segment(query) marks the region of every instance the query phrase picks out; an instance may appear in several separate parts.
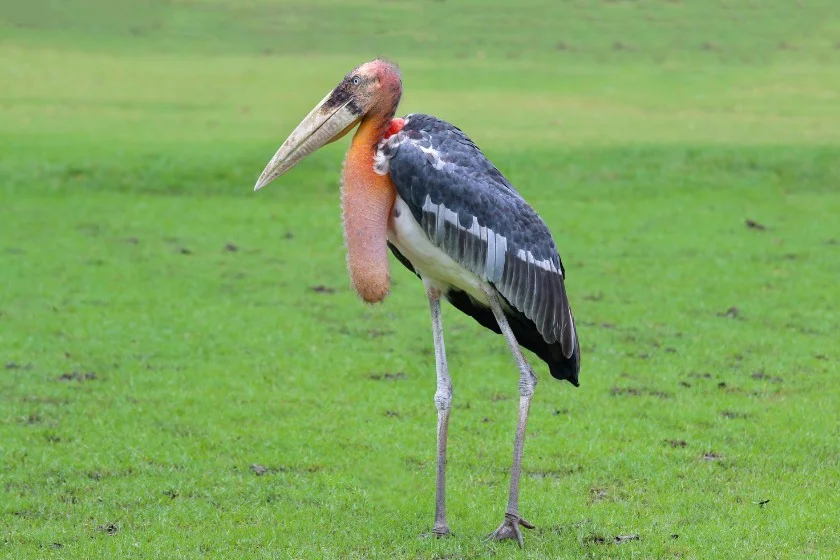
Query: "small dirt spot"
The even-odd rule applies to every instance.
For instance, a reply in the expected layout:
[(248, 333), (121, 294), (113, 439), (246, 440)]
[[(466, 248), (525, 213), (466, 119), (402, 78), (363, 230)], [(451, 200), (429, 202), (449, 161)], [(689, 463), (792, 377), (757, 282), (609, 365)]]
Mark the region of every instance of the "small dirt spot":
[(321, 285), (314, 286), (310, 286), (309, 290), (316, 293), (326, 294), (330, 294), (335, 293), (335, 289), (327, 286)]
[(741, 318), (741, 313), (738, 307), (732, 306), (725, 311), (726, 312), (721, 312), (717, 313), (717, 316), (722, 317), (728, 318), (737, 319)]
[(97, 379), (97, 374), (94, 372), (80, 372), (75, 371), (71, 372), (66, 372), (57, 377), (57, 381), (73, 381), (82, 382), (89, 381)]
[(135, 245), (139, 244), (140, 240), (136, 237), (129, 237), (124, 240), (127, 244)]
[(183, 255), (190, 255), (193, 253), (190, 249), (185, 247), (181, 247), (178, 252)]
[(630, 46), (627, 44), (623, 42), (619, 41), (614, 41), (612, 45), (612, 49), (615, 51), (628, 51), (632, 50)]
[(706, 461), (718, 461), (723, 459), (724, 457), (720, 454), (712, 451), (704, 453), (701, 457), (702, 459)]
[(672, 347), (666, 347), (665, 350), (666, 353), (675, 353), (677, 352), (676, 348)]
[(563, 41), (558, 41), (555, 45), (555, 49), (561, 51), (569, 50), (568, 49), (569, 47), (567, 43)]
[(631, 541), (639, 540), (639, 534), (629, 534), (627, 535), (620, 535), (616, 536), (614, 540), (615, 544), (620, 544)]
[(583, 471), (582, 467), (578, 465), (573, 467), (566, 468), (546, 469), (540, 469), (525, 471), (528, 476), (537, 479), (561, 479)]
[(54, 542), (49, 546), (53, 549), (59, 549), (63, 547), (63, 545), (62, 543)]
[(751, 378), (758, 380), (766, 380), (775, 383), (781, 383), (783, 380), (783, 378), (776, 376), (771, 376), (765, 373), (761, 370), (759, 370), (751, 374)]
[(712, 377), (710, 373), (702, 372), (703, 373), (697, 372), (693, 372), (688, 374), (688, 376), (692, 378), (698, 378), (709, 379)]
[(690, 388), (691, 386), (691, 384), (685, 381), (680, 381), (679, 384), (682, 387), (686, 388)]
[(662, 441), (669, 445), (673, 448), (684, 448), (687, 446), (687, 442), (685, 440), (677, 439), (666, 439)]
[(613, 329), (615, 328), (615, 324), (607, 322), (602, 322), (604, 323), (601, 323), (600, 327), (604, 329)]
[(103, 524), (96, 527), (96, 531), (103, 532), (109, 535), (116, 535), (119, 531), (119, 526), (114, 523), (110, 523), (106, 524)]
[(397, 411), (387, 410), (385, 412), (385, 416), (391, 418), (398, 418), (400, 415)]
[(368, 329), (367, 333), (370, 338), (379, 338), (388, 335), (395, 333), (391, 330)]
[(589, 502), (592, 503), (602, 501), (606, 499), (609, 495), (609, 491), (608, 488), (600, 486), (592, 486), (589, 491)]
[(828, 360), (828, 357), (826, 355), (822, 354), (817, 354), (813, 357), (818, 360), (824, 361)]
[(388, 372), (383, 374), (372, 374), (368, 377), (373, 380), (385, 380), (392, 381), (403, 380), (408, 376), (403, 372), (396, 372), (394, 373)]
[(496, 402), (509, 400), (510, 396), (506, 394), (500, 393), (494, 393), (494, 394), (490, 396), (491, 403), (492, 402)]
[(164, 495), (171, 499), (173, 499), (177, 498), (180, 494), (177, 490), (173, 489), (170, 489), (166, 491), (165, 490)]
[(663, 399), (672, 398), (671, 394), (666, 392), (647, 388), (627, 387), (620, 387), (616, 386), (611, 389), (611, 394), (619, 396), (652, 396)]
[(239, 248), (238, 246), (234, 244), (229, 242), (224, 247), (224, 251), (227, 252), (236, 252), (240, 249)]
[(727, 383), (725, 382), (718, 382), (717, 387), (720, 389), (726, 389), (727, 387)]
[(719, 50), (719, 46), (715, 43), (710, 41), (704, 41), (701, 45), (701, 49), (705, 51), (715, 51)]
[(295, 236), (293, 232), (286, 232), (284, 235), (284, 239), (289, 240), (293, 239)]
[(607, 543), (607, 539), (602, 536), (593, 534), (586, 537), (584, 540), (586, 542), (599, 545)]
[(786, 41), (780, 41), (778, 44), (778, 49), (781, 50), (785, 50), (792, 51), (797, 49), (792, 45)]
[(482, 423), (489, 423), (489, 421), (490, 421), (488, 417), (484, 417), (482, 420)]
[(724, 410), (719, 414), (723, 417), (729, 419), (743, 419), (748, 417), (748, 415), (744, 413), (736, 412), (737, 411)]
[(263, 465), (255, 464), (250, 464), (250, 470), (257, 476), (262, 476), (268, 473), (269, 469)]
[(745, 224), (747, 228), (762, 231), (768, 230), (766, 226), (754, 220), (750, 219), (746, 219)]
[(563, 409), (556, 409), (551, 413), (556, 416), (568, 414), (570, 409), (566, 408), (561, 408)]

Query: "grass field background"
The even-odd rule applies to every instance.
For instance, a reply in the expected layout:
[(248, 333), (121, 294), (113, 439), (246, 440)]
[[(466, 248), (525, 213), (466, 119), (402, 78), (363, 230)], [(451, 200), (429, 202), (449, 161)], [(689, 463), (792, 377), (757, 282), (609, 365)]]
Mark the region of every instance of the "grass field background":
[[(0, 24), (0, 555), (9, 558), (581, 558), (834, 558), (840, 548), (840, 390), (837, 383), (840, 247), (840, 14), (833, 2), (739, 1), (301, 1), (37, 2), (3, 2)], [(503, 340), (445, 306), (446, 339), (455, 390), (449, 449), (450, 540), (422, 539), (432, 525), (435, 450), (434, 367), (427, 304), (419, 281), (394, 262), (392, 295), (382, 306), (365, 307), (352, 292), (345, 273), (337, 185), (346, 140), (327, 147), (258, 195), (250, 189), (266, 162), (300, 119), (350, 68), (379, 54), (396, 59), (403, 69), (405, 93), (400, 113), (429, 112), (463, 127), (545, 218), (560, 246), (584, 352), (580, 389), (554, 382), (541, 362), (525, 451), (521, 512), (539, 528), (525, 533), (526, 547), (482, 541), (504, 514), (517, 404), (517, 375)]]

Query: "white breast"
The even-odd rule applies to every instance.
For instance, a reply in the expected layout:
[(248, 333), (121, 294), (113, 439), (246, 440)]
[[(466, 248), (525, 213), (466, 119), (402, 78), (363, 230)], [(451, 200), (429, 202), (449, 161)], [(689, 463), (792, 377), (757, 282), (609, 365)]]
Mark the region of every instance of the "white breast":
[(411, 263), (424, 280), (445, 293), (453, 286), (468, 293), (476, 300), (486, 305), (489, 303), (482, 287), (485, 283), (475, 274), (460, 265), (442, 250), (429, 241), (420, 224), (416, 221), (407, 204), (397, 195), (391, 214), (388, 231), (388, 239)]

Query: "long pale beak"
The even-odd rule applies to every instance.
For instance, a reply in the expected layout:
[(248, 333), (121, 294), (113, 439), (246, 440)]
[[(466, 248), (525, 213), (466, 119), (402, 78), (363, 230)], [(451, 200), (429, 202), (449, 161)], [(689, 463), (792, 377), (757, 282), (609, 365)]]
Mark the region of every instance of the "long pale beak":
[(362, 115), (355, 113), (352, 109), (351, 100), (332, 106), (328, 102), (332, 96), (333, 91), (322, 100), (296, 128), (279, 149), (261, 174), (255, 186), (255, 191), (260, 189), (293, 167), (302, 160), (326, 144), (339, 138), (345, 134), (361, 119)]

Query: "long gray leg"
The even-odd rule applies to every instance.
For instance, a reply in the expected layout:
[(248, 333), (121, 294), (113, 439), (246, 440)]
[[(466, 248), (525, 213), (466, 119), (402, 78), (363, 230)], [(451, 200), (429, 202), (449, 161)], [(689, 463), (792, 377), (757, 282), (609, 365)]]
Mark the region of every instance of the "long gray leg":
[(497, 530), (490, 535), (491, 539), (501, 540), (508, 539), (516, 539), (521, 548), (524, 542), (519, 526), (523, 526), (532, 530), (534, 526), (520, 517), (519, 512), (519, 488), (521, 473), (521, 466), (527, 420), (531, 401), (538, 379), (522, 354), (518, 343), (509, 325), (495, 293), (491, 287), (485, 289), (492, 311), (519, 369), (520, 374), (519, 385), (520, 397), (518, 419), (514, 447), (513, 461), (511, 472), (509, 498), (504, 520)]
[(437, 385), (434, 400), (438, 413), (437, 436), (437, 451), (435, 515), (433, 534), (439, 537), (451, 534), (446, 519), (446, 503), (445, 496), (446, 474), (446, 453), (449, 417), (452, 397), (452, 387), (446, 359), (440, 301), (441, 293), (437, 288), (427, 285), (427, 293), (430, 305), (436, 363)]

